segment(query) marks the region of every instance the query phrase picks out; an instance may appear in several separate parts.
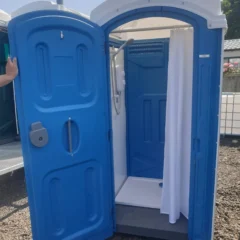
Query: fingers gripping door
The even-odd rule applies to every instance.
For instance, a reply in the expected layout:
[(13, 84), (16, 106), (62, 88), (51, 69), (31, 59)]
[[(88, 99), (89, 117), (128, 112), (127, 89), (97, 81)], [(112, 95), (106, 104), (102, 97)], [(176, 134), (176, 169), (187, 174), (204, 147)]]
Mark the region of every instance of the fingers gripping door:
[(104, 36), (100, 28), (83, 19), (74, 15), (59, 12), (49, 15), (40, 12), (14, 19), (9, 26), (9, 33), (12, 51), (12, 55), (16, 55), (19, 63), (20, 75), (16, 81), (17, 106), (19, 113), (20, 130), (23, 147), (34, 239), (45, 240), (63, 239), (100, 240), (107, 238), (112, 234), (113, 225), (112, 220), (112, 199), (111, 168), (107, 135), (109, 129), (107, 99), (106, 62), (104, 50)]

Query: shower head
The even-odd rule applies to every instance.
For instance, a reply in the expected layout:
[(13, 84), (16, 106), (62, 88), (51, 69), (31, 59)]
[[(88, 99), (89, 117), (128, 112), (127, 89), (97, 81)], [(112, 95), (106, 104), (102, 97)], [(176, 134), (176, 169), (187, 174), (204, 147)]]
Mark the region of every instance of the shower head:
[(119, 54), (119, 52), (127, 46), (132, 44), (134, 41), (134, 39), (128, 39), (124, 44), (120, 46), (120, 47), (117, 51), (113, 56), (114, 57)]
[[(114, 64), (110, 66), (112, 67), (111, 75), (112, 79), (110, 80), (113, 82), (112, 87), (114, 89), (112, 89), (114, 96), (114, 105), (117, 115), (121, 114), (120, 113), (120, 109), (117, 105), (117, 102), (119, 102), (119, 98), (121, 97), (121, 92), (123, 91), (119, 91), (117, 88), (117, 83), (116, 66), (116, 57), (120, 52), (122, 50), (127, 46), (133, 43), (134, 39), (128, 39), (124, 44), (120, 46), (118, 50), (111, 56), (111, 64)], [(120, 102), (121, 104), (121, 99)]]
[(134, 41), (134, 39), (129, 39), (125, 42), (126, 46), (131, 45)]

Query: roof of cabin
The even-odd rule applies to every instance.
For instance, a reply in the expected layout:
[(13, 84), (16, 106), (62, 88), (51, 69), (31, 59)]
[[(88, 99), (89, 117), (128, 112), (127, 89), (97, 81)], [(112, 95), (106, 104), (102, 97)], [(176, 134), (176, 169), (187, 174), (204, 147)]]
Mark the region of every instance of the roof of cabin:
[(240, 50), (240, 39), (234, 39), (230, 40), (225, 40), (224, 46), (224, 50), (226, 51), (239, 50)]
[(91, 20), (95, 22), (101, 26), (105, 24), (112, 19), (120, 15), (130, 11), (142, 8), (154, 7), (158, 6), (165, 7), (172, 7), (192, 12), (206, 19), (208, 23), (208, 27), (213, 29), (214, 28), (226, 28), (227, 25), (225, 16), (221, 10), (221, 0), (148, 0), (150, 1), (142, 0), (106, 0), (92, 11), (90, 16)]

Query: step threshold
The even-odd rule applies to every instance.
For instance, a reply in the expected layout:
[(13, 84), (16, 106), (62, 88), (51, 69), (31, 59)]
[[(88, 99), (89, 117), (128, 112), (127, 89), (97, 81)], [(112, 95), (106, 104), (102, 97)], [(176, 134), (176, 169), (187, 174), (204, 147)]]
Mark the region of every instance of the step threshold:
[(150, 238), (154, 238), (164, 240), (188, 240), (188, 220), (182, 215), (176, 224), (169, 224), (169, 216), (164, 214), (160, 214), (159, 209), (146, 208), (142, 207), (127, 206), (116, 204), (116, 229), (117, 233), (127, 234), (144, 237)]

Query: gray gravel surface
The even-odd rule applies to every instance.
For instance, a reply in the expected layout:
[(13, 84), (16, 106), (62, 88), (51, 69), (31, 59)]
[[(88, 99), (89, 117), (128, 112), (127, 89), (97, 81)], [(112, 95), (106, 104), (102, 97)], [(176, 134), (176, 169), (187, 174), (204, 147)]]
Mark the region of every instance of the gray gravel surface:
[(226, 139), (221, 142), (221, 146), (219, 155), (220, 159), (218, 174), (218, 185), (216, 205), (215, 233), (215, 240), (240, 240), (240, 140)]
[[(218, 185), (218, 192), (216, 206), (215, 237), (214, 240), (240, 240), (240, 163), (240, 140), (238, 141), (231, 139), (225, 139), (221, 141), (219, 170)], [(0, 240), (31, 240), (31, 230), (29, 218), (29, 212), (26, 192), (25, 189), (24, 176), (23, 171), (19, 171), (12, 176), (8, 176), (0, 179)], [(124, 236), (115, 236), (112, 240), (147, 240), (143, 238)]]

